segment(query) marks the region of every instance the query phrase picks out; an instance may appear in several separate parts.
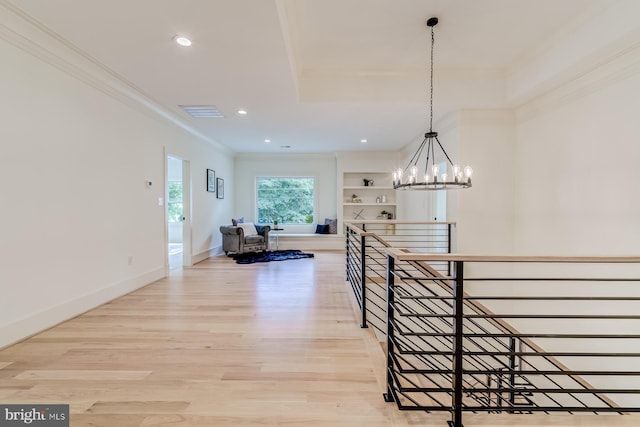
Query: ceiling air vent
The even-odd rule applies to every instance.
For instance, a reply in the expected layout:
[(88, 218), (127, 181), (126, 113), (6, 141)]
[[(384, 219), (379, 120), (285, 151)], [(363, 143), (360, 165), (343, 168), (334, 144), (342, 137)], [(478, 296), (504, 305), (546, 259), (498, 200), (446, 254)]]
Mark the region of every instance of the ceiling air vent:
[(224, 118), (223, 114), (213, 105), (181, 105), (179, 106), (191, 116), (198, 119), (206, 119), (213, 118), (215, 119)]

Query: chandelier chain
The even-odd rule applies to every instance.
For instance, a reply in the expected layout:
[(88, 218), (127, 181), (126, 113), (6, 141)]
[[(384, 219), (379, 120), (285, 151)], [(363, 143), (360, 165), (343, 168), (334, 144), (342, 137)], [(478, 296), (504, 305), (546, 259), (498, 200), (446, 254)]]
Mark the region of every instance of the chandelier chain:
[(432, 25), (431, 30), (431, 42), (430, 65), (430, 132), (434, 131), (432, 130), (433, 119), (433, 72), (434, 68), (433, 64), (434, 60), (434, 44), (435, 40), (434, 33), (434, 28)]

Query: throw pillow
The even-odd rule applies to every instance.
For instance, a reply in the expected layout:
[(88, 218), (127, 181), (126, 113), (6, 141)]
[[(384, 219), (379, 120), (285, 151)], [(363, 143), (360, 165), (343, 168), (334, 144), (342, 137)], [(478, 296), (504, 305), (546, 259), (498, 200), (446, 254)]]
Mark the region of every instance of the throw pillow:
[(317, 225), (315, 233), (320, 234), (329, 234), (329, 225), (327, 224), (317, 224)]
[(240, 223), (244, 223), (244, 217), (239, 217), (241, 218), (235, 219), (233, 217), (231, 221), (233, 226), (237, 226)]
[(329, 226), (329, 234), (337, 234), (337, 219), (333, 219), (325, 218), (325, 220), (324, 224), (330, 225)]
[(254, 224), (252, 223), (238, 223), (237, 226), (243, 229), (244, 235), (245, 237), (253, 235), (258, 235), (257, 230)]

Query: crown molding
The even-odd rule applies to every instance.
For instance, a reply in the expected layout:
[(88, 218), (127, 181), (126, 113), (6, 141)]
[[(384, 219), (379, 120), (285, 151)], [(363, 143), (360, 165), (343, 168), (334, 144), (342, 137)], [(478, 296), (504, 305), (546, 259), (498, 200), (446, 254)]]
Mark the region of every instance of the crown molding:
[(513, 125), (515, 122), (515, 111), (511, 108), (504, 108), (502, 109), (487, 109), (461, 110), (459, 113), (459, 120), (462, 125), (488, 125), (492, 126), (497, 125)]
[(640, 43), (619, 54), (612, 60), (590, 71), (578, 76), (565, 84), (534, 99), (516, 108), (516, 122), (526, 121), (548, 111), (575, 101), (633, 76), (640, 75)]
[(554, 33), (547, 35), (537, 47), (508, 67), (506, 83), (507, 100), (511, 106), (517, 107), (564, 86), (568, 85), (599, 68), (605, 66), (639, 47), (640, 43), (640, 26), (636, 17), (640, 11), (640, 3), (633, 0), (604, 0), (576, 16), (573, 20)]
[(12, 4), (5, 0), (0, 0), (0, 39), (4, 40), (14, 46), (84, 83), (116, 100), (148, 116), (167, 122), (180, 128), (201, 140), (230, 155), (234, 154), (232, 149), (207, 136), (192, 126), (182, 118), (162, 106), (133, 84), (37, 21)]

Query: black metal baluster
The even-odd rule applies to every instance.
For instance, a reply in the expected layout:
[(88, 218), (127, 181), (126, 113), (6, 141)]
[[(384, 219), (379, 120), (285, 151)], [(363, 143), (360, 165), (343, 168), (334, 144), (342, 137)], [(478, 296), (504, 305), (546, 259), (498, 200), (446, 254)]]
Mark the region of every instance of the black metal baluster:
[(394, 301), (394, 277), (395, 259), (391, 256), (387, 254), (387, 276), (386, 280), (387, 296), (387, 376), (387, 393), (383, 394), (385, 402), (390, 402), (394, 401), (393, 393), (392, 389), (393, 385), (393, 379), (392, 375), (393, 363), (392, 356), (394, 349), (393, 340), (394, 336), (392, 319), (394, 315), (393, 303)]
[(453, 327), (454, 331), (453, 353), (454, 351), (452, 385), (453, 389), (452, 398), (452, 412), (453, 420), (448, 422), (450, 427), (463, 427), (462, 420), (462, 413), (463, 405), (462, 401), (463, 395), (462, 391), (463, 383), (463, 314), (464, 301), (463, 298), (464, 262), (460, 261), (455, 261), (454, 266), (455, 272), (453, 294)]
[[(448, 224), (447, 225), (447, 253), (451, 253), (452, 249), (452, 238), (451, 234), (452, 230), (452, 224), (450, 223)], [(451, 261), (447, 261), (447, 276), (451, 276)]]
[(361, 286), (361, 294), (362, 302), (361, 307), (362, 313), (362, 319), (361, 328), (368, 328), (367, 321), (366, 293), (366, 236), (361, 236)]
[[(509, 337), (509, 352), (510, 350), (509, 359), (509, 386), (511, 389), (509, 393), (509, 398), (508, 402), (511, 407), (514, 407), (516, 403), (515, 400), (516, 395), (515, 388), (515, 382), (516, 374), (515, 376), (516, 364), (516, 357), (515, 352), (517, 351), (516, 346), (516, 337)], [(511, 413), (515, 412), (512, 409), (510, 412)]]

